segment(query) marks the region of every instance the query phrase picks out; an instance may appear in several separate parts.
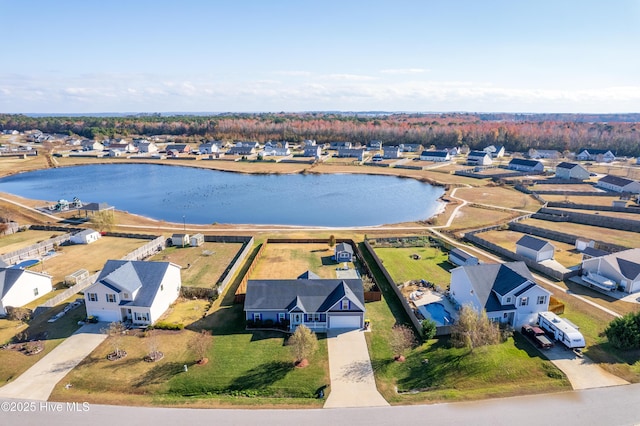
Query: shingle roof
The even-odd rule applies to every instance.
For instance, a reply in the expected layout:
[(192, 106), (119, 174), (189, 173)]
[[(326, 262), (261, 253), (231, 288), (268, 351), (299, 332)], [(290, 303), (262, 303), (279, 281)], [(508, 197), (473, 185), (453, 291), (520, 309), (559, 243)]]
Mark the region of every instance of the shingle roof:
[(3, 298), (13, 286), (25, 271), (22, 269), (4, 268), (0, 268), (0, 298)]
[(469, 266), (462, 266), (469, 279), (475, 295), (481, 305), (488, 311), (506, 310), (505, 306), (501, 305), (497, 298), (496, 294), (503, 296), (517, 288), (526, 282), (535, 283), (534, 279), (524, 262), (511, 262), (502, 264), (484, 264)]
[(453, 255), (465, 261), (471, 259), (476, 257), (458, 248), (454, 248), (450, 251), (450, 255)]
[(316, 274), (313, 272), (309, 270), (308, 270), (304, 272), (304, 273), (297, 277), (297, 279), (320, 279), (320, 277)]
[(525, 166), (530, 167), (534, 167), (540, 164), (542, 164), (538, 161), (525, 159), (515, 158), (511, 160), (509, 164), (511, 165), (512, 164)]
[(602, 182), (621, 187), (623, 187), (629, 184), (634, 182), (634, 181), (623, 177), (610, 175), (606, 175), (597, 182)]
[(364, 293), (361, 279), (298, 279), (296, 280), (248, 280), (245, 301), (245, 310), (291, 310), (296, 306), (303, 308), (305, 312), (320, 312), (327, 310), (346, 295), (360, 310), (364, 311)]
[(343, 242), (336, 245), (335, 252), (337, 253), (345, 251), (350, 253), (353, 254), (354, 252), (352, 247), (350, 244), (346, 243)]
[(569, 170), (579, 166), (579, 164), (572, 163), (566, 162), (560, 162), (556, 167), (556, 168), (569, 169)]
[(582, 253), (592, 257), (599, 257), (611, 254), (609, 252), (591, 247), (586, 247), (582, 252)]
[(490, 154), (484, 151), (471, 151), (470, 153), (469, 151), (468, 157), (483, 157)]
[(516, 242), (516, 246), (520, 246), (528, 248), (536, 251), (540, 251), (542, 249), (547, 245), (552, 245), (546, 241), (533, 237), (529, 235), (525, 235)]
[(449, 152), (447, 151), (422, 151), (421, 156), (441, 157), (447, 157), (449, 154)]

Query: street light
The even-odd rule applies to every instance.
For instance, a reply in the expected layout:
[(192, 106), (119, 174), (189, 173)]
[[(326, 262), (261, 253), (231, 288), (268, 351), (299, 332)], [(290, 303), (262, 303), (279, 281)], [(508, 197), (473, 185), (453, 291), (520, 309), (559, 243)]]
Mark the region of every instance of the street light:
[(183, 229), (186, 233), (186, 224), (185, 215), (183, 215)]

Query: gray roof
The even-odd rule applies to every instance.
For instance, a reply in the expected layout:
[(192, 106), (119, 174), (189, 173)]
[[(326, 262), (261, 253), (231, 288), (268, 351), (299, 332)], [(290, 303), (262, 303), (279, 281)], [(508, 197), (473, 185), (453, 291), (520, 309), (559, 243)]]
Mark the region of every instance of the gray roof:
[(13, 286), (25, 271), (25, 270), (17, 268), (16, 269), (10, 268), (0, 268), (0, 298), (3, 298)]
[(352, 254), (354, 253), (352, 246), (350, 244), (343, 242), (342, 243), (338, 243), (335, 248), (335, 252), (337, 253), (340, 252), (344, 252), (344, 251), (348, 252)]
[(468, 157), (483, 157), (490, 154), (484, 151), (471, 151), (470, 153), (469, 151)]
[(587, 247), (581, 252), (591, 257), (599, 257), (611, 254), (609, 252), (591, 247)]
[(622, 177), (610, 175), (606, 175), (597, 182), (602, 182), (621, 187), (623, 187), (629, 184), (634, 182), (635, 181)]
[(129, 261), (121, 260), (108, 260), (101, 272), (96, 281), (112, 289), (117, 292), (127, 292), (132, 294), (139, 289), (132, 304), (133, 306), (147, 307), (151, 306), (166, 273), (171, 263), (165, 262)]
[(97, 232), (98, 231), (89, 228), (78, 232), (72, 235), (75, 236), (87, 236)]
[(518, 158), (513, 158), (509, 163), (510, 165), (514, 164), (515, 165), (520, 165), (528, 167), (534, 167), (540, 164), (543, 164), (538, 161)]
[(80, 208), (80, 210), (93, 211), (100, 211), (104, 210), (113, 209), (113, 207), (108, 205), (107, 203), (96, 203), (95, 202), (87, 204)]
[(309, 271), (305, 271), (304, 273), (297, 277), (297, 279), (320, 279), (320, 277), (312, 271), (308, 270)]
[(447, 155), (449, 155), (449, 152), (447, 151), (422, 151), (421, 156), (441, 157), (446, 158)]
[(515, 245), (528, 248), (536, 251), (540, 251), (542, 249), (546, 246), (549, 245), (553, 247), (551, 244), (546, 241), (533, 237), (529, 235), (525, 235), (517, 241)]
[(535, 283), (534, 279), (524, 262), (512, 262), (501, 264), (484, 264), (459, 267), (463, 268), (469, 278), (471, 285), (478, 300), (485, 308), (487, 311), (506, 310), (505, 306), (501, 305), (496, 295), (503, 296), (526, 282)]
[(581, 153), (585, 151), (592, 155), (597, 155), (602, 154), (611, 153), (611, 151), (607, 149), (599, 149), (587, 148), (583, 148), (578, 151), (580, 153)]
[(580, 165), (575, 163), (564, 162), (560, 162), (556, 167), (556, 168), (569, 169), (569, 170), (574, 168), (576, 167), (580, 167)]
[(454, 249), (450, 250), (450, 255), (453, 255), (465, 261), (471, 259), (476, 258), (476, 257), (458, 248), (452, 248)]
[(285, 310), (292, 311), (296, 306), (305, 312), (325, 312), (346, 296), (355, 306), (357, 311), (365, 312), (364, 303), (364, 294), (362, 280), (358, 279), (299, 279), (295, 280), (248, 280), (245, 301), (245, 311), (268, 310)]

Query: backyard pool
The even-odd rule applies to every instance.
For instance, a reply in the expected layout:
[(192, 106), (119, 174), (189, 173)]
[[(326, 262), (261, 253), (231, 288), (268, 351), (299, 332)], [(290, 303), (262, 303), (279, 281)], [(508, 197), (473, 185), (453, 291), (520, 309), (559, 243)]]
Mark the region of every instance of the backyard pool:
[(453, 318), (449, 312), (445, 308), (441, 303), (430, 303), (428, 304), (419, 306), (418, 308), (419, 310), (425, 318), (430, 318), (436, 322), (438, 326), (446, 325), (450, 325), (454, 322)]
[(23, 261), (15, 265), (11, 266), (11, 268), (16, 269), (25, 269), (36, 264), (40, 262), (38, 259), (30, 259)]

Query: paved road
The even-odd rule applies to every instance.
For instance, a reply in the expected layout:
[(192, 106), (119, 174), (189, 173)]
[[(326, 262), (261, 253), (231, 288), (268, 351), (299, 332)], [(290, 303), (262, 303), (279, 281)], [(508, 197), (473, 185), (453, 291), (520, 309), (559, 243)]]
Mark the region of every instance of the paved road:
[(352, 407), (366, 407), (385, 406), (389, 405), (377, 390), (368, 350), (363, 331), (359, 330), (343, 332), (329, 331), (327, 336), (331, 385), (331, 391), (323, 408)]
[(13, 407), (5, 405), (7, 400), (0, 400), (0, 406), (4, 411), (0, 416), (0, 424), (25, 426), (36, 425), (73, 425), (110, 426), (124, 424), (128, 426), (167, 425), (198, 425), (202, 424), (278, 426), (292, 424), (332, 426), (344, 425), (365, 426), (387, 425), (410, 426), (416, 425), (535, 426), (546, 424), (589, 426), (593, 425), (622, 426), (640, 424), (640, 407), (638, 403), (640, 384), (611, 387), (553, 394), (497, 399), (472, 402), (414, 406), (300, 410), (285, 410), (257, 409), (253, 410), (154, 408), (122, 407), (98, 405), (76, 406), (77, 411), (73, 411), (64, 404), (41, 405), (40, 401), (29, 407), (29, 402), (19, 401), (25, 412), (7, 412), (6, 408), (18, 408), (16, 400)]
[(104, 323), (85, 325), (68, 338), (12, 382), (0, 388), (0, 397), (27, 399), (42, 401), (46, 401), (57, 383), (61, 380), (102, 342), (107, 337), (100, 332), (100, 328), (104, 327)]

